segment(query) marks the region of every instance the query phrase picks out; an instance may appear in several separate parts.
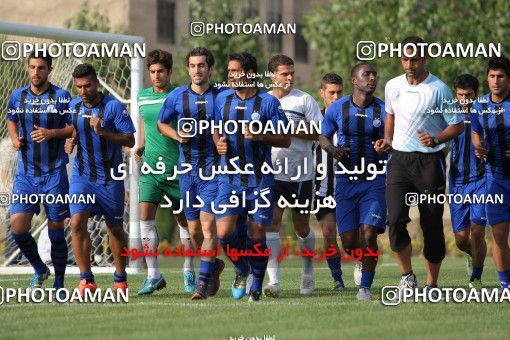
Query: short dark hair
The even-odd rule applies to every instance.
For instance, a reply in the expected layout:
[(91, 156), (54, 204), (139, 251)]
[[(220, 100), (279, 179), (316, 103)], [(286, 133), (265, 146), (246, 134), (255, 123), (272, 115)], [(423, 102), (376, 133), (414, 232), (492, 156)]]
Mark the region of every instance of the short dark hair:
[(73, 78), (83, 78), (88, 76), (92, 76), (95, 79), (97, 79), (97, 74), (94, 68), (91, 64), (86, 63), (82, 63), (84, 64), (77, 65), (74, 70), (72, 74)]
[(479, 82), (477, 78), (470, 74), (462, 74), (457, 77), (454, 82), (454, 88), (457, 89), (471, 89), (475, 92), (477, 93), (479, 88)]
[[(417, 53), (420, 49), (418, 48), (418, 44), (425, 44), (425, 42), (421, 37), (417, 36), (408, 36), (401, 42), (402, 51), (406, 52), (404, 50), (405, 46), (409, 44), (412, 45), (416, 46), (416, 49)], [(426, 48), (422, 51), (424, 51), (424, 55), (423, 56), (419, 55), (419, 57), (426, 57), (427, 55), (427, 50)]]
[(281, 54), (273, 56), (269, 61), (268, 64), (268, 71), (272, 73), (273, 73), (277, 70), (278, 66), (283, 65), (289, 66), (294, 65), (294, 63), (293, 59), (285, 55)]
[(321, 87), (322, 89), (326, 87), (327, 84), (332, 84), (343, 85), (343, 80), (341, 76), (335, 73), (328, 73), (324, 75), (321, 80)]
[(359, 68), (366, 65), (371, 66), (374, 70), (375, 68), (373, 64), (366, 62), (362, 62), (357, 64), (351, 69), (351, 78), (353, 77), (356, 72), (357, 72)]
[(166, 51), (160, 49), (156, 49), (149, 52), (148, 55), (146, 64), (149, 69), (151, 65), (161, 63), (167, 70), (171, 70), (173, 66), (173, 59), (172, 54)]
[(493, 70), (502, 69), (508, 77), (509, 75), (510, 77), (510, 61), (507, 57), (503, 56), (499, 57), (494, 57), (490, 58), (487, 64), (486, 74), (488, 74), (489, 70)]
[(241, 52), (243, 53), (237, 53), (229, 55), (229, 59), (227, 60), (231, 61), (234, 60), (239, 62), (240, 63), (242, 68), (245, 73), (249, 70), (252, 69), (255, 74), (258, 70), (257, 65), (257, 61), (255, 57), (251, 54), (246, 52)]
[(204, 56), (206, 57), (206, 61), (209, 68), (213, 66), (214, 66), (215, 62), (213, 54), (210, 51), (203, 47), (197, 47), (193, 49), (187, 54), (187, 55), (185, 59), (186, 66), (189, 66), (189, 58), (193, 56)]
[(29, 55), (27, 59), (27, 63), (32, 59), (43, 59), (46, 63), (49, 69), (50, 68), (52, 67), (52, 59), (48, 51), (43, 52), (41, 51), (32, 51)]

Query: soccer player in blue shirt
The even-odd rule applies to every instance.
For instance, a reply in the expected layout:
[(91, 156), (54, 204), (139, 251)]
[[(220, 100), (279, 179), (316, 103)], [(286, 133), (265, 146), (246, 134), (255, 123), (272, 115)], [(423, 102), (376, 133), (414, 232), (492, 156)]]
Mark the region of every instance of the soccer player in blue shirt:
[[(378, 251), (377, 235), (384, 232), (386, 223), (385, 179), (384, 162), (386, 155), (377, 153), (374, 149), (373, 144), (384, 136), (385, 105), (383, 101), (373, 95), (376, 89), (377, 77), (376, 71), (370, 63), (359, 63), (351, 69), (351, 77), (354, 88), (353, 94), (345, 97), (331, 104), (325, 115), (319, 140), (322, 148), (340, 162), (342, 170), (347, 169), (346, 173), (336, 175), (335, 199), (336, 203), (336, 221), (345, 251), (354, 251), (358, 244), (362, 245), (364, 252), (368, 248), (375, 253)], [(374, 256), (364, 256), (362, 260), (362, 272), (360, 288), (357, 295), (358, 300), (367, 301), (372, 299), (371, 288), (375, 274), (375, 269), (378, 258)], [(330, 140), (336, 132), (338, 136), (338, 145), (334, 146)], [(340, 273), (340, 261), (336, 261), (337, 269)]]
[[(64, 150), (65, 138), (70, 137), (73, 129), (70, 124), (68, 107), (71, 97), (68, 92), (50, 83), (47, 78), (52, 70), (52, 59), (48, 56), (39, 55), (34, 52), (28, 56), (28, 72), (30, 84), (16, 90), (11, 95), (8, 106), (7, 129), (11, 139), (13, 148), (18, 151), (18, 167), (14, 183), (13, 193), (19, 195), (41, 194), (48, 198), (47, 202), (43, 202), (48, 220), (48, 232), (51, 243), (51, 257), (55, 272), (54, 289), (63, 288), (68, 251), (64, 231), (64, 221), (69, 215), (68, 204), (49, 204), (50, 196), (52, 201), (64, 199), (68, 192), (68, 182), (66, 166), (69, 160)], [(37, 245), (30, 232), (32, 217), (40, 212), (40, 203), (33, 204), (17, 200), (12, 203), (10, 211), (10, 220), (12, 228), (12, 235), (24, 256), (29, 260), (35, 271), (29, 288), (40, 288), (50, 274), (48, 267), (43, 263), (38, 253)]]
[[(492, 226), (493, 241), (493, 257), (502, 289), (510, 289), (510, 251), (508, 242), (510, 214), (510, 116), (505, 112), (510, 112), (510, 60), (505, 57), (494, 57), (489, 60), (486, 72), (490, 92), (474, 103), (472, 109), (471, 123), (472, 131), (472, 140), (477, 157), (484, 159), (487, 163), (486, 170), (486, 193), (492, 196), (493, 202), (486, 202), (486, 215), (488, 224)], [(500, 195), (504, 198), (502, 203), (496, 202), (496, 195)]]
[[(162, 134), (179, 142), (180, 155), (179, 170), (183, 170), (183, 163), (191, 164), (191, 172), (179, 175), (179, 181), (181, 196), (184, 200), (184, 211), (191, 236), (203, 251), (216, 249), (217, 243), (217, 235), (214, 215), (211, 204), (216, 196), (218, 189), (218, 183), (216, 178), (206, 180), (205, 177), (211, 176), (213, 166), (218, 164), (219, 157), (215, 149), (211, 130), (205, 131), (197, 131), (200, 121), (213, 121), (215, 100), (220, 91), (209, 83), (214, 64), (214, 58), (211, 52), (202, 47), (197, 47), (189, 52), (186, 58), (187, 69), (191, 80), (190, 84), (177, 88), (167, 97), (158, 117), (158, 128)], [(224, 268), (224, 262), (214, 256), (201, 258), (199, 280), (191, 299), (205, 299), (209, 296), (213, 296), (218, 292), (220, 285), (219, 277)], [(197, 196), (204, 202), (201, 208), (192, 207), (199, 202)], [(186, 126), (191, 123), (195, 127), (194, 131), (186, 131)], [(178, 120), (177, 130), (169, 123)], [(197, 239), (197, 235), (203, 235), (203, 242)]]
[[(114, 287), (123, 291), (127, 290), (126, 258), (121, 255), (127, 245), (126, 233), (123, 228), (124, 202), (125, 193), (123, 180), (119, 180), (119, 166), (122, 162), (122, 146), (133, 147), (135, 143), (134, 135), (135, 129), (129, 114), (124, 105), (112, 96), (105, 95), (98, 91), (99, 83), (95, 69), (89, 64), (79, 64), (72, 73), (79, 96), (69, 104), (72, 112), (73, 136), (65, 145), (65, 151), (70, 154), (76, 145), (78, 150), (74, 162), (69, 193), (71, 198), (77, 200), (70, 204), (74, 254), (80, 271), (80, 282), (78, 286), (83, 297), (85, 290), (93, 291), (97, 288), (90, 264), (91, 238), (86, 228), (89, 217), (98, 214), (104, 215), (108, 231), (110, 246), (115, 264)], [(94, 194), (95, 202), (79, 199)]]
[[(271, 147), (288, 147), (291, 142), (290, 137), (279, 133), (273, 134), (252, 134), (247, 128), (247, 122), (258, 121), (265, 127), (270, 123), (276, 130), (279, 122), (287, 125), (288, 122), (278, 100), (255, 86), (253, 74), (257, 72), (257, 60), (248, 53), (230, 54), (227, 71), (232, 90), (223, 91), (216, 100), (215, 123), (223, 126), (234, 121), (237, 128), (234, 135), (227, 134), (225, 130), (221, 134), (215, 130), (214, 138), (218, 152), (221, 156), (221, 166), (233, 170), (232, 159), (237, 157), (236, 164), (240, 169), (252, 169), (254, 173), (238, 174), (219, 174), (219, 191), (214, 202), (216, 209), (222, 210), (216, 215), (218, 235), (223, 248), (240, 249), (239, 233), (235, 231), (237, 218), (249, 216), (247, 250), (254, 256), (231, 258), (236, 272), (236, 277), (232, 286), (233, 297), (239, 301), (246, 293), (246, 280), (251, 271), (253, 280), (250, 290), (250, 301), (260, 301), (263, 281), (268, 259), (266, 251), (267, 247), (265, 236), (266, 228), (271, 226), (273, 211), (273, 197), (274, 175), (270, 173), (266, 174), (261, 172), (262, 164), (272, 165), (271, 156)], [(235, 207), (221, 207), (230, 204), (233, 195), (238, 197), (240, 204)], [(240, 200), (244, 195), (246, 202)]]
[[(479, 83), (476, 77), (469, 74), (463, 74), (456, 78), (454, 84), (455, 95), (458, 103), (454, 109), (462, 113), (464, 117), (464, 132), (452, 140), (452, 145), (450, 163), (450, 194), (466, 196), (481, 196), (485, 194), (485, 166), (482, 160), (475, 156), (475, 150), (471, 142), (471, 126), (470, 113), (471, 107), (478, 94)], [(457, 246), (461, 250), (466, 253), (468, 261), (469, 287), (481, 288), (481, 278), (486, 252), (485, 231), (486, 221), (484, 204), (475, 203), (471, 204), (452, 201), (450, 205), (451, 220)]]

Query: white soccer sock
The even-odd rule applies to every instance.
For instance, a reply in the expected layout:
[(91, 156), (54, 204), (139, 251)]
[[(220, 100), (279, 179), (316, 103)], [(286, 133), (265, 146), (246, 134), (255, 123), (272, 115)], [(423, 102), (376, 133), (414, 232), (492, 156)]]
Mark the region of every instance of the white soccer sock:
[[(304, 247), (306, 247), (312, 253), (315, 249), (315, 235), (314, 231), (310, 228), (310, 231), (308, 235), (304, 238), (303, 238), (298, 235), (297, 234), (298, 243), (302, 252), (304, 251)], [(308, 274), (312, 274), (313, 266), (313, 258), (309, 257), (303, 257), (303, 269), (304, 273)]]
[[(150, 251), (156, 252), (159, 244), (159, 241), (155, 223), (155, 220), (148, 221), (140, 221), (141, 234), (142, 242), (142, 250), (147, 244), (149, 252)], [(153, 256), (146, 256), (145, 260), (147, 264), (148, 272), (148, 278), (153, 278), (157, 279), (161, 277), (161, 273), (158, 266), (157, 257)]]
[[(178, 224), (179, 229), (179, 233), (181, 242), (184, 246), (184, 250), (192, 249), (192, 244), (190, 235), (188, 229)], [(194, 271), (193, 257), (191, 256), (185, 256), (184, 259), (183, 267), (183, 271)]]
[(266, 232), (266, 241), (267, 245), (271, 250), (271, 255), (269, 258), (267, 266), (267, 271), (269, 279), (270, 284), (280, 284), (280, 261), (277, 261), (281, 254), (281, 240), (279, 232)]

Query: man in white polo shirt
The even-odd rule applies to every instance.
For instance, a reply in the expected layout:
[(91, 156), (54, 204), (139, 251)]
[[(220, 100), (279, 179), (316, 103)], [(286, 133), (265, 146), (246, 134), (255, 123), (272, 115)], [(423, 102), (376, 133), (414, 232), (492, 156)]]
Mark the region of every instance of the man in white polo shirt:
[[(421, 53), (420, 45), (425, 43), (420, 37), (408, 37), (403, 42), (401, 61), (405, 74), (388, 81), (385, 90), (385, 105), (387, 113), (385, 123), (385, 138), (377, 141), (374, 148), (379, 152), (393, 150), (388, 166), (386, 195), (388, 211), (390, 245), (396, 256), (402, 275), (400, 288), (417, 288), (417, 281), (412, 269), (411, 260), (412, 248), (407, 226), (409, 220), (409, 208), (420, 194), (434, 195), (445, 194), (446, 166), (445, 162), (447, 142), (463, 132), (463, 118), (461, 114), (452, 109), (452, 94), (449, 88), (440, 80), (429, 72), (426, 67), (427, 56)], [(427, 279), (425, 289), (436, 287), (441, 263), (445, 255), (445, 242), (442, 223), (443, 205), (432, 201), (419, 203), (420, 221), (424, 239), (424, 248), (423, 252), (426, 262)]]
[[(275, 88), (269, 93), (279, 99), (289, 123), (293, 122), (296, 129), (300, 123), (308, 127), (306, 132), (294, 133), (291, 138), (291, 144), (289, 148), (272, 147), (272, 158), (273, 166), (282, 165), (282, 172), (275, 175), (275, 187), (274, 198), (275, 202), (280, 202), (280, 198), (284, 198), (293, 205), (297, 201), (299, 207), (292, 207), (292, 220), (301, 250), (307, 249), (313, 252), (315, 247), (315, 235), (309, 224), (313, 195), (313, 181), (315, 177), (314, 160), (314, 150), (317, 145), (318, 133), (309, 128), (311, 122), (319, 123), (323, 118), (318, 104), (309, 94), (294, 88), (294, 62), (290, 57), (283, 55), (274, 55), (268, 63), (268, 69), (272, 74), (272, 80)], [(266, 238), (268, 246), (271, 250), (271, 255), (269, 259), (267, 269), (270, 282), (262, 289), (265, 296), (277, 298), (281, 296), (282, 292), (280, 285), (280, 265), (278, 260), (281, 250), (279, 230), (280, 231), (284, 209), (277, 204), (274, 208), (272, 226), (266, 230)], [(311, 257), (303, 257), (303, 266), (301, 277), (300, 293), (306, 295), (312, 294), (314, 290), (314, 275)]]

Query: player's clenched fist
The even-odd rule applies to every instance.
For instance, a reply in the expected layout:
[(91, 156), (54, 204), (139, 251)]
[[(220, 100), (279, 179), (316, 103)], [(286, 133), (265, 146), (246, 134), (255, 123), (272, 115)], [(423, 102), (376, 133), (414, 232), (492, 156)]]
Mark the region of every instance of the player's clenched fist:
[(19, 136), (16, 137), (16, 138), (12, 140), (12, 145), (13, 149), (17, 151), (21, 149), (23, 146), (23, 138)]
[(226, 154), (228, 147), (228, 145), (225, 137), (220, 137), (216, 145), (217, 151), (219, 155), (223, 155)]
[(64, 149), (67, 154), (71, 154), (73, 150), (75, 145), (76, 145), (75, 138), (70, 138), (65, 144)]
[(101, 119), (94, 114), (90, 120), (90, 125), (94, 130), (97, 133), (95, 134), (100, 134), (101, 129), (102, 131), (101, 123)]

